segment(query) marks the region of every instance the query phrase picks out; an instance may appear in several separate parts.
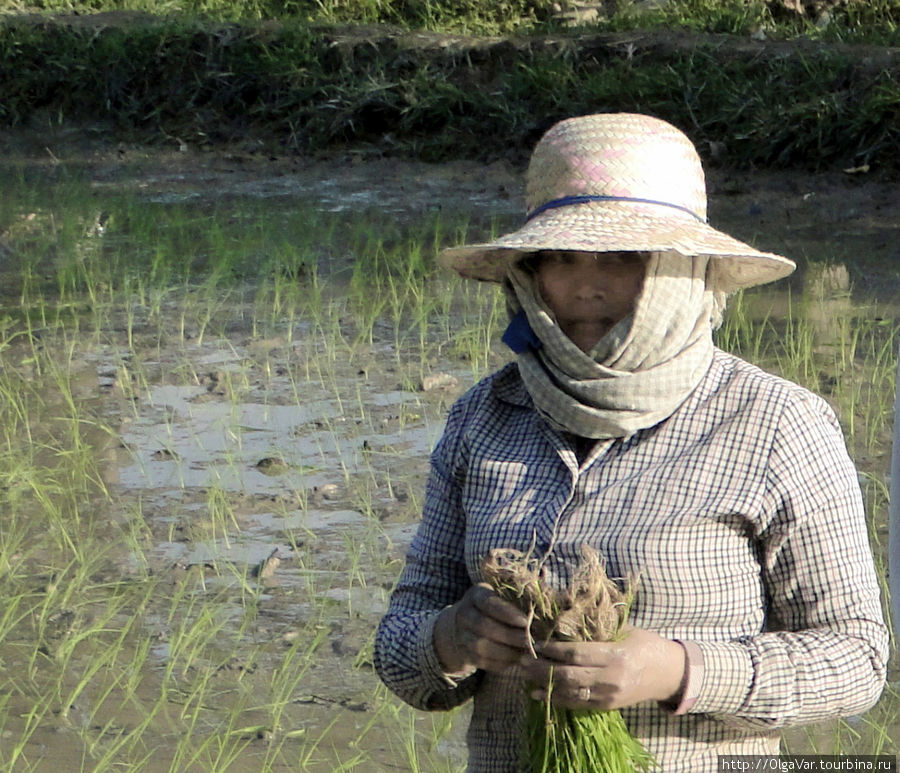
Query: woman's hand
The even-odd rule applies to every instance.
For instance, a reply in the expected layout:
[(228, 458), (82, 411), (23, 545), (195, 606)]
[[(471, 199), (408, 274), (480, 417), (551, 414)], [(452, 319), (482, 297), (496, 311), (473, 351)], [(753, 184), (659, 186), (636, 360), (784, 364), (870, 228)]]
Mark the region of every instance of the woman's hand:
[(445, 609), (439, 616), (434, 629), (434, 643), (438, 659), (447, 674), (456, 674), (481, 669), (493, 672), (499, 672), (517, 663), (528, 650), (527, 617), (513, 605), (505, 601), (486, 584), (479, 584), (470, 588), (459, 602)]
[(551, 703), (562, 707), (610, 710), (620, 708), (648, 700), (678, 702), (685, 669), (685, 654), (680, 644), (643, 629), (631, 628), (624, 638), (614, 642), (549, 642), (541, 647), (538, 658), (523, 656), (520, 661), (526, 680), (535, 686), (531, 697), (542, 700), (546, 698), (552, 673)]

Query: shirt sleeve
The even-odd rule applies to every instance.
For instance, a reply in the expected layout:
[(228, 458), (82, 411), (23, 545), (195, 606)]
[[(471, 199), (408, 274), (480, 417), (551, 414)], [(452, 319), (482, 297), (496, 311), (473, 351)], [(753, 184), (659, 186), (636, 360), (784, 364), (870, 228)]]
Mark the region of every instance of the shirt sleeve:
[(769, 514), (759, 538), (760, 563), (768, 602), (766, 631), (729, 642), (698, 641), (703, 676), (688, 712), (713, 714), (739, 727), (769, 729), (861, 713), (877, 702), (886, 680), (888, 638), (856, 471), (848, 455), (835, 415), (823, 400), (812, 395), (790, 402), (779, 422), (769, 461), (766, 499)]
[(444, 608), (458, 601), (472, 584), (465, 565), (465, 521), (460, 502), (460, 490), (465, 474), (465, 449), (464, 445), (465, 404), (459, 403), (451, 410), (444, 433), (432, 455), (422, 520), (408, 551), (405, 567), (392, 594), (388, 609), (377, 630), (375, 644), (375, 667), (382, 681), (399, 697), (416, 708), (428, 710), (448, 709), (460, 704), (473, 695), (482, 676), (481, 672), (451, 677), (442, 671), (433, 646), (434, 625), (438, 615)]

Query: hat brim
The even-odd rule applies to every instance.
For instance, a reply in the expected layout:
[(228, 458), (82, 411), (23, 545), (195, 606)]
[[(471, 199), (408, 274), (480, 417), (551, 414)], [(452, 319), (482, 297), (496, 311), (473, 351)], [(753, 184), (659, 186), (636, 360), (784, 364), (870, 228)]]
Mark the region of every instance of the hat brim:
[(644, 252), (675, 251), (686, 256), (705, 256), (716, 259), (715, 267), (717, 288), (728, 292), (774, 281), (789, 275), (796, 267), (795, 262), (776, 254), (760, 251), (694, 218), (689, 213), (662, 212), (660, 207), (623, 202), (583, 203), (548, 211), (537, 216), (520, 229), (488, 243), (449, 248), (441, 252), (437, 262), (465, 277), (484, 281), (501, 282), (509, 266), (523, 255), (543, 250), (565, 250), (595, 252), (633, 251)]

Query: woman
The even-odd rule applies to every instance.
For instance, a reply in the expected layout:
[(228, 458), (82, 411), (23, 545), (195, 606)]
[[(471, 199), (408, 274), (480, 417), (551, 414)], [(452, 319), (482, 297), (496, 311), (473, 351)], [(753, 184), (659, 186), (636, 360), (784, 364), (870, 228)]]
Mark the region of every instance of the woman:
[[(450, 708), (475, 697), (469, 736), (469, 771), (520, 771), (526, 696), (542, 698), (553, 669), (552, 701), (568, 708), (621, 709), (631, 731), (669, 772), (713, 772), (719, 755), (776, 753), (780, 727), (862, 712), (876, 702), (886, 679), (887, 639), (857, 480), (834, 415), (822, 398), (714, 348), (711, 337), (729, 291), (782, 278), (795, 268), (791, 260), (755, 249), (707, 226), (705, 185), (700, 161), (691, 142), (671, 125), (648, 116), (609, 114), (568, 119), (551, 128), (534, 150), (527, 176), (528, 219), (524, 227), (489, 244), (447, 250), (442, 261), (466, 277), (504, 283), (512, 319), (504, 337), (518, 360), (478, 384), (456, 403), (434, 453), (422, 520), (376, 639), (376, 667), (386, 684), (411, 705), (429, 710)], [(493, 548), (512, 548), (541, 557), (545, 575), (559, 589), (566, 587), (585, 543), (600, 552), (610, 577), (640, 576), (627, 637), (615, 643), (552, 643), (531, 654), (525, 617), (481, 582), (480, 562)]]

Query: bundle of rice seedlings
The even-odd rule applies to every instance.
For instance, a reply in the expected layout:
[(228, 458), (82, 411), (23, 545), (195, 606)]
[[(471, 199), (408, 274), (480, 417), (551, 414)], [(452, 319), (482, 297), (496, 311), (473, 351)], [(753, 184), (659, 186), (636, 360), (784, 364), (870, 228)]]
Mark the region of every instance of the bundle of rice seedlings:
[[(482, 562), (483, 577), (502, 597), (522, 610), (529, 618), (530, 644), (535, 655), (534, 644), (553, 640), (576, 641), (614, 641), (624, 636), (627, 617), (632, 597), (631, 584), (623, 591), (607, 575), (595, 550), (585, 546), (582, 550), (582, 559), (568, 588), (563, 591), (554, 590), (546, 582), (539, 561), (530, 555), (511, 549), (494, 549)], [(528, 744), (527, 761), (529, 773), (629, 773), (648, 770), (656, 766), (654, 759), (629, 732), (619, 711), (597, 711), (560, 708), (551, 704), (552, 680), (545, 701), (529, 700), (527, 723)]]

